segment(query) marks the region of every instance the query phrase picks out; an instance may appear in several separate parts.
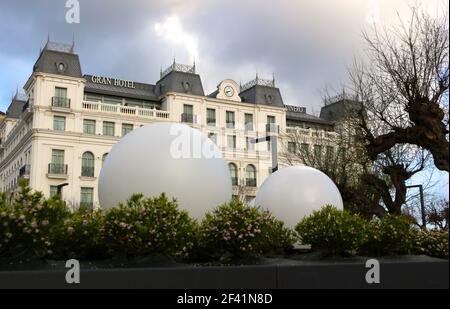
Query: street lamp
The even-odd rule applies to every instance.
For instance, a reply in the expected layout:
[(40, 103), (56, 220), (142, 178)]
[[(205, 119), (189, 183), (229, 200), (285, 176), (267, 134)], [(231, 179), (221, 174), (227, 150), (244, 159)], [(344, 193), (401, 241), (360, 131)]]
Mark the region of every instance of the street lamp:
[(421, 185), (409, 185), (411, 186), (406, 186), (407, 189), (412, 188), (419, 188), (420, 201), (421, 207), (422, 226), (422, 229), (426, 229), (426, 217), (425, 212), (424, 199), (423, 186)]
[(278, 169), (277, 142), (278, 138), (277, 136), (279, 127), (275, 124), (271, 123), (267, 123), (269, 124), (266, 124), (266, 131), (268, 134), (267, 136), (255, 139), (252, 139), (251, 142), (255, 144), (258, 143), (263, 142), (267, 142), (267, 141), (271, 143), (272, 165), (272, 173), (276, 172)]
[(64, 184), (57, 185), (57, 194), (61, 199), (62, 197), (62, 188), (69, 185), (68, 183), (62, 183)]

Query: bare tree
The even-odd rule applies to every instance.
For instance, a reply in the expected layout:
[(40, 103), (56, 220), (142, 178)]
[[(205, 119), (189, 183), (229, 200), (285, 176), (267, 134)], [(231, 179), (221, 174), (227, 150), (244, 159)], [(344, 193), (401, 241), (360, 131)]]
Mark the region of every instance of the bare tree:
[[(441, 17), (431, 17), (418, 9), (413, 7), (410, 21), (406, 23), (402, 21), (399, 27), (384, 29), (374, 29), (373, 34), (364, 33), (364, 39), (367, 44), (367, 64), (356, 62), (350, 74), (356, 94), (363, 103), (363, 109), (361, 109), (359, 126), (362, 130), (368, 156), (375, 161), (382, 155), (384, 160), (391, 160), (388, 155), (396, 145), (403, 144), (415, 145), (430, 152), (438, 169), (448, 171), (449, 167), (448, 115), (449, 55), (448, 15)], [(383, 171), (395, 181), (403, 182), (411, 174), (398, 166), (391, 166)], [(384, 185), (380, 184), (376, 186), (383, 189)], [(385, 187), (382, 194), (387, 194)], [(378, 181), (373, 179), (374, 186)]]
[(448, 230), (449, 210), (449, 201), (445, 199), (441, 199), (431, 203), (427, 205), (426, 210), (426, 215), (427, 223), (432, 225), (442, 230)]
[(290, 130), (285, 139), (288, 145), (284, 145), (286, 161), (291, 165), (304, 164), (319, 169), (329, 176), (336, 184), (340, 191), (347, 208), (367, 216), (376, 215), (381, 216), (385, 213), (400, 214), (402, 207), (406, 203), (407, 193), (406, 182), (415, 174), (427, 168), (430, 157), (428, 152), (415, 145), (396, 145), (390, 149), (378, 155), (376, 160), (372, 160), (367, 153), (364, 134), (358, 125), (360, 118), (354, 116), (351, 110), (346, 111), (347, 117), (335, 124), (336, 133), (316, 132), (310, 132), (313, 136), (309, 136), (301, 129)]

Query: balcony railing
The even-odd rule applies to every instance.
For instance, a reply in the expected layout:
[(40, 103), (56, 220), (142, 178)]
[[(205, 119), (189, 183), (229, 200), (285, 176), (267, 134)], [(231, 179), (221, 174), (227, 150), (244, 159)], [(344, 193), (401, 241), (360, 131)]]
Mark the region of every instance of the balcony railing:
[(246, 186), (249, 187), (256, 187), (256, 179), (252, 178), (247, 178), (246, 181)]
[(21, 167), (19, 171), (19, 177), (28, 177), (30, 175), (31, 167), (30, 165), (25, 165)]
[(207, 118), (207, 126), (214, 127), (216, 126), (216, 119), (214, 118)]
[(80, 208), (91, 210), (93, 210), (94, 206), (93, 208), (93, 202), (80, 202)]
[(63, 108), (70, 108), (70, 100), (69, 98), (61, 97), (54, 96), (53, 98), (52, 96), (52, 107)]
[(134, 106), (125, 106), (117, 104), (111, 104), (99, 102), (84, 101), (82, 105), (82, 109), (93, 111), (97, 111), (102, 113), (127, 115), (140, 117), (144, 118), (163, 119), (169, 119), (170, 113), (166, 111), (163, 111), (155, 109), (145, 108)]
[(267, 123), (266, 126), (266, 132), (277, 133), (278, 135), (280, 128), (279, 130), (279, 125), (278, 125), (274, 123)]
[(188, 123), (193, 123), (193, 114), (183, 113), (181, 116), (181, 122)]
[(235, 127), (235, 123), (233, 120), (232, 122), (230, 121), (228, 122), (226, 122), (226, 128), (230, 129), (234, 129)]
[(53, 163), (49, 163), (48, 168), (48, 174), (55, 175), (67, 175), (68, 171), (68, 165), (64, 164)]
[(81, 176), (84, 177), (94, 177), (94, 167), (89, 167), (83, 166), (81, 172)]
[(287, 134), (296, 134), (317, 138), (321, 138), (330, 139), (337, 138), (338, 134), (335, 132), (313, 129), (307, 129), (299, 127), (287, 127), (286, 130)]

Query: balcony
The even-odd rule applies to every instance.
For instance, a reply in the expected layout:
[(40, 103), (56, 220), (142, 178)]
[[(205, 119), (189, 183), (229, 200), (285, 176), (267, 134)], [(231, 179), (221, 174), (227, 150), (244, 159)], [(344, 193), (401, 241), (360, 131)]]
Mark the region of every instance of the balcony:
[(19, 171), (19, 177), (22, 178), (28, 179), (30, 175), (31, 167), (30, 165), (25, 165), (21, 167)]
[(62, 179), (66, 179), (68, 176), (68, 165), (64, 164), (53, 163), (49, 163), (48, 168), (48, 172), (47, 176), (50, 178)]
[(227, 121), (226, 124), (226, 128), (229, 129), (235, 129), (235, 122), (233, 121)]
[(89, 111), (94, 111), (107, 114), (118, 114), (128, 116), (132, 116), (150, 119), (156, 119), (167, 120), (170, 116), (170, 112), (154, 109), (130, 106), (125, 106), (117, 104), (110, 104), (99, 102), (83, 101), (82, 108)]
[(214, 118), (207, 118), (206, 122), (207, 126), (212, 127), (216, 127), (216, 119)]
[(94, 176), (94, 167), (89, 167), (83, 166), (81, 172), (81, 176), (84, 177), (93, 178)]
[(192, 125), (193, 121), (193, 114), (192, 114), (185, 113), (181, 114), (181, 122), (186, 123), (191, 123)]
[(249, 187), (255, 187), (257, 186), (256, 179), (252, 178), (247, 178), (246, 181), (246, 186)]
[(62, 97), (58, 97), (54, 96), (53, 98), (52, 96), (52, 107), (60, 109), (70, 109), (70, 99), (68, 98)]
[(269, 133), (274, 133), (279, 134), (280, 129), (278, 124), (273, 123), (267, 123), (266, 126), (266, 132)]

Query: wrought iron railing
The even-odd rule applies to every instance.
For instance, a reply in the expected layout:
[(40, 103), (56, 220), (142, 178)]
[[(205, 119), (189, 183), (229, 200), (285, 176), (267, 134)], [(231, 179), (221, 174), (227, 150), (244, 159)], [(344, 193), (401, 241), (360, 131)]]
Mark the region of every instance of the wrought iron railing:
[(70, 108), (70, 100), (69, 98), (61, 97), (54, 96), (53, 98), (52, 96), (52, 105), (53, 107), (66, 108)]
[(252, 178), (247, 178), (246, 181), (246, 186), (249, 187), (256, 187), (256, 179)]
[(30, 165), (25, 165), (21, 167), (19, 171), (19, 177), (29, 176), (30, 175), (31, 167)]
[(253, 80), (252, 80), (245, 84), (240, 87), (240, 91), (242, 92), (253, 87), (257, 85), (263, 86), (275, 88), (275, 81), (274, 79), (270, 80), (266, 79), (262, 79), (258, 77), (257, 77)]
[(90, 166), (82, 166), (81, 172), (81, 176), (84, 177), (94, 177), (94, 167)]
[(195, 74), (195, 64), (191, 66), (189, 65), (180, 64), (175, 62), (173, 64), (163, 71), (161, 71), (160, 76), (160, 78), (162, 78), (169, 74), (170, 72), (174, 71), (188, 73)]
[(53, 163), (49, 163), (48, 168), (48, 174), (57, 175), (67, 175), (68, 171), (68, 166), (65, 164)]
[(193, 123), (193, 114), (183, 113), (181, 116), (181, 122), (188, 123)]

